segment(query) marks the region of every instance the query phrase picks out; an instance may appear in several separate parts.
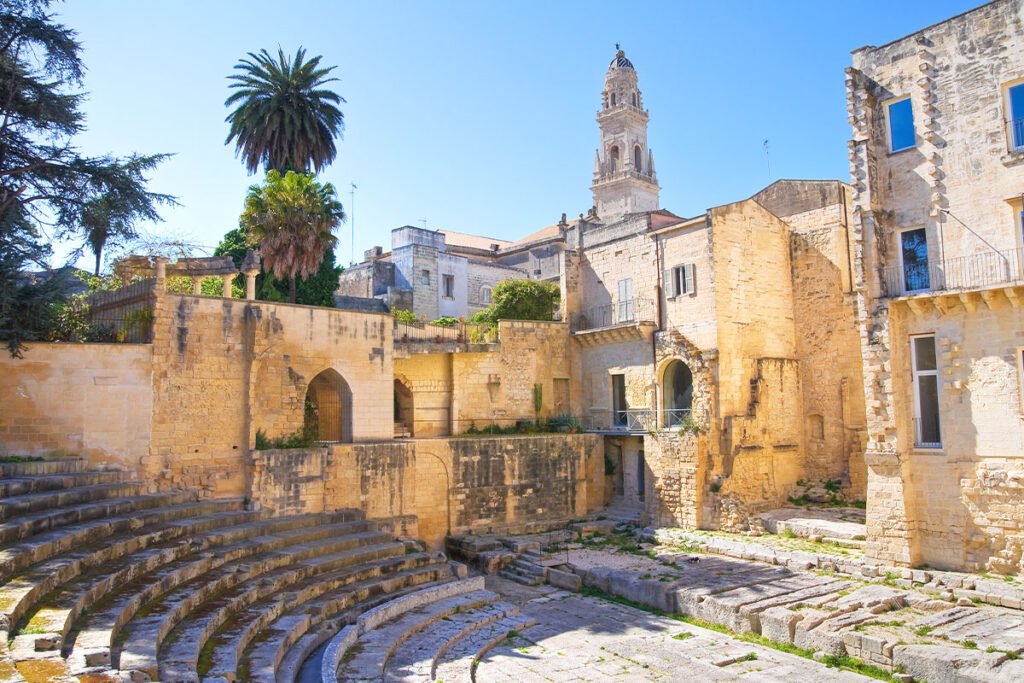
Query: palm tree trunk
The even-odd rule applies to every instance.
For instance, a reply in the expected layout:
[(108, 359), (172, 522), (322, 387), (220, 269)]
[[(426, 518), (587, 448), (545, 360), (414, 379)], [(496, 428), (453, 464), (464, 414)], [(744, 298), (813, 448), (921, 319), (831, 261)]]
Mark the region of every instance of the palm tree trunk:
[(289, 300), (292, 304), (296, 303), (297, 291), (296, 278), (296, 274), (291, 274), (289, 280)]
[(95, 252), (95, 270), (94, 275), (98, 277), (100, 275), (101, 261), (101, 250), (97, 249)]

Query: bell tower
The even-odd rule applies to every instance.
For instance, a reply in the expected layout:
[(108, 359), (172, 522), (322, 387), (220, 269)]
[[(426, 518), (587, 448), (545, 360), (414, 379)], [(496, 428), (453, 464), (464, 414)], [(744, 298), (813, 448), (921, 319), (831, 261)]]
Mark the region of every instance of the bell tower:
[(656, 210), (659, 206), (659, 188), (656, 177), (653, 155), (647, 144), (648, 112), (644, 110), (636, 72), (633, 65), (617, 44), (617, 52), (606, 73), (601, 106), (596, 118), (600, 129), (600, 147), (596, 153), (592, 187), (593, 201), (598, 217), (605, 221), (630, 213)]

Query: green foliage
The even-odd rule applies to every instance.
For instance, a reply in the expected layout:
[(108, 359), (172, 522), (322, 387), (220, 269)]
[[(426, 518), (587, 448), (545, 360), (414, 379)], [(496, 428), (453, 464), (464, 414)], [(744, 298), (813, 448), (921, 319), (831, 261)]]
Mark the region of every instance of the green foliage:
[(308, 426), (306, 426), (290, 434), (278, 437), (268, 437), (263, 430), (257, 430), (255, 444), (255, 450), (287, 449), (307, 448), (312, 447), (317, 445), (316, 432)]
[(692, 415), (690, 412), (684, 414), (680, 420), (678, 432), (680, 436), (688, 434), (696, 434), (702, 430), (701, 426), (697, 424)]
[(451, 328), (456, 327), (460, 324), (460, 320), (456, 318), (452, 317), (440, 317), (436, 319), (431, 321), (430, 320), (430, 324), (442, 327), (446, 327)]
[(7, 456), (0, 456), (0, 463), (16, 463), (35, 462), (42, 461), (44, 458), (37, 456), (23, 456), (9, 455)]
[(553, 433), (580, 433), (581, 429), (578, 423), (574, 418), (567, 416), (556, 416), (548, 419), (532, 420), (519, 420), (514, 424), (503, 426), (494, 423), (478, 429), (474, 423), (461, 435), (466, 436), (515, 435), (548, 434)]
[[(320, 268), (326, 251), (330, 250), (332, 258), (336, 239), (333, 231), (346, 219), (343, 207), (337, 199), (334, 187), (329, 183), (320, 184), (311, 174), (289, 171), (283, 175), (273, 169), (267, 173), (264, 184), (250, 186), (240, 224), (249, 233), (248, 240), (252, 246), (259, 246), (265, 272), (270, 272), (277, 278), (289, 278), (289, 301), (297, 303), (297, 279), (307, 279)], [(337, 271), (330, 285), (332, 293), (337, 285)]]
[(604, 472), (606, 476), (613, 476), (616, 472), (616, 465), (612, 458), (605, 453), (604, 464)]
[(539, 416), (543, 403), (543, 385), (538, 383), (533, 385), (533, 403), (535, 414)]
[(828, 492), (834, 494), (838, 493), (841, 489), (842, 485), (842, 481), (838, 479), (833, 480), (826, 480), (823, 484), (824, 489)]
[(392, 315), (398, 320), (398, 322), (410, 325), (414, 325), (419, 324), (419, 318), (411, 311), (403, 309), (397, 309), (392, 311)]
[[(26, 341), (45, 339), (55, 314), (54, 306), (65, 299), (68, 271), (48, 271), (52, 237), (88, 244), (91, 227), (97, 223), (96, 202), (103, 200), (111, 217), (103, 243), (131, 234), (136, 220), (160, 220), (156, 206), (174, 203), (174, 198), (146, 190), (146, 175), (166, 159), (168, 155), (130, 155), (124, 158), (83, 156), (75, 145), (75, 138), (86, 126), (80, 107), (84, 94), (75, 90), (81, 85), (84, 68), (79, 55), (81, 47), (74, 32), (54, 20), (49, 0), (8, 0), (0, 5), (0, 138), (0, 336), (13, 356), (21, 356)], [(41, 276), (26, 275), (32, 269), (45, 271)], [(71, 259), (77, 259), (79, 251), (72, 252)]]
[(722, 484), (718, 481), (714, 481), (709, 485), (709, 489), (711, 493), (718, 493), (721, 489)]
[(267, 170), (320, 171), (332, 162), (336, 155), (335, 138), (341, 136), (344, 126), (343, 114), (337, 106), (346, 100), (325, 86), (339, 79), (327, 77), (335, 67), (320, 68), (320, 56), (305, 60), (305, 49), (300, 47), (290, 61), (279, 47), (276, 61), (265, 49), (257, 53), (250, 53), (235, 66), (236, 73), (228, 77), (233, 91), (225, 102), (225, 106), (237, 105), (227, 118), (230, 130), (225, 144), (236, 143), (236, 154), (241, 155), (249, 172), (254, 174), (261, 165)]
[(555, 284), (526, 279), (500, 281), (493, 289), (491, 306), (474, 314), (468, 320), (475, 324), (487, 323), (494, 324), (501, 320), (529, 320), (548, 321), (552, 320), (560, 300), (559, 288)]

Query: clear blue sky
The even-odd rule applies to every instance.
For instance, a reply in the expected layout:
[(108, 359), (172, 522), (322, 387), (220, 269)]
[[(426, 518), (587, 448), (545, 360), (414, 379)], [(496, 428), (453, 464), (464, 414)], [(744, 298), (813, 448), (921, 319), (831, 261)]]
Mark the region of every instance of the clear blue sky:
[[(164, 210), (165, 223), (148, 227), (212, 246), (237, 223), (247, 185), (257, 181), (225, 145), (227, 76), (246, 51), (305, 48), (336, 68), (346, 125), (337, 160), (322, 176), (336, 185), (348, 210), (350, 182), (359, 186), (355, 198), (356, 261), (371, 244), (390, 245), (390, 229), (426, 218), (430, 227), (515, 239), (592, 205), (589, 189), (598, 134), (594, 118), (606, 69), (618, 41), (636, 66), (650, 117), (649, 144), (655, 155), (663, 207), (685, 216), (749, 196), (775, 178), (848, 178), (844, 69), (857, 46), (885, 43), (977, 5), (963, 0), (864, 0), (853, 5), (836, 1), (626, 2), (392, 2), (353, 2), (72, 0), (54, 7), (84, 43), (87, 131), (79, 140), (88, 153), (172, 152), (177, 155), (153, 176), (151, 189), (177, 195), (182, 207)], [(338, 263), (349, 262), (349, 225), (339, 239)], [(771, 177), (761, 141), (769, 141)]]

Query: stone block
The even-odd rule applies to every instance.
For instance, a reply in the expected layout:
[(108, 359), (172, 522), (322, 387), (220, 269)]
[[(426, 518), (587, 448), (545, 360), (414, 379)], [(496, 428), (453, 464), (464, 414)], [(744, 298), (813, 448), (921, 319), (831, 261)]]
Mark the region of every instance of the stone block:
[(581, 592), (583, 583), (581, 577), (575, 573), (549, 568), (547, 574), (548, 583), (558, 588), (576, 593)]

